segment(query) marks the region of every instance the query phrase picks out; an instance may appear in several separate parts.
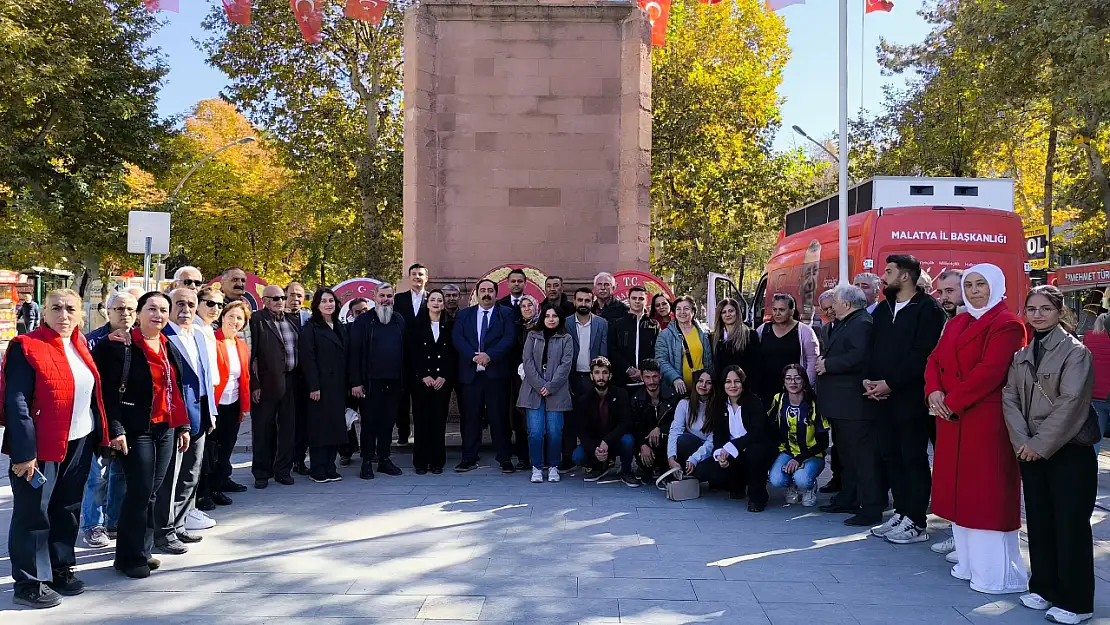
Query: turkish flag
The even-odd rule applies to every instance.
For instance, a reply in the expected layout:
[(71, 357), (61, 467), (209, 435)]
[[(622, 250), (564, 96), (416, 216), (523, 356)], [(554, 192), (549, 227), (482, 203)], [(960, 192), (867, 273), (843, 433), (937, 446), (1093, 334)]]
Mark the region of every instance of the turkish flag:
[(638, 0), (639, 7), (647, 13), (651, 25), (652, 33), (652, 46), (663, 47), (666, 43), (666, 32), (671, 2), (670, 0)]
[(385, 0), (347, 0), (344, 14), (346, 17), (368, 22), (373, 25), (379, 24), (382, 20), (385, 12), (388, 7), (388, 2)]
[(865, 13), (880, 12), (890, 12), (894, 7), (894, 2), (891, 0), (865, 0)]
[(317, 6), (317, 0), (290, 0), (290, 5), (296, 19), (299, 28), (305, 41), (309, 43), (320, 43), (322, 39), (322, 9)]
[(713, 5), (719, 4), (723, 1), (721, 0), (700, 0), (700, 2), (704, 4)]
[(143, 0), (143, 3), (147, 11), (152, 13), (160, 10), (164, 11), (179, 12), (179, 0)]
[(223, 5), (229, 21), (235, 23), (243, 25), (251, 25), (251, 0), (222, 0)]

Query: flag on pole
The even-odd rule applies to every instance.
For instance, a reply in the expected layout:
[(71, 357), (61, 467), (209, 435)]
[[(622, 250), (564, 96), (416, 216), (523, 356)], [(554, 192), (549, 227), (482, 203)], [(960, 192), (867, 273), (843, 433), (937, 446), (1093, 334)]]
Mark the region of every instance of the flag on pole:
[(225, 11), (230, 22), (242, 25), (251, 25), (251, 0), (222, 0)]
[(805, 0), (767, 0), (767, 8), (772, 11), (777, 11), (791, 5), (801, 4), (805, 4)]
[(143, 3), (147, 11), (152, 13), (160, 10), (162, 11), (179, 12), (179, 0), (143, 0)]
[(346, 0), (345, 13), (346, 17), (368, 22), (373, 25), (379, 24), (382, 20), (385, 12), (388, 7), (388, 2), (385, 0)]
[(299, 28), (305, 41), (309, 43), (320, 43), (322, 39), (321, 31), (322, 29), (322, 14), (321, 9), (316, 6), (317, 0), (290, 0), (290, 5), (296, 19)]
[(638, 0), (639, 7), (647, 13), (651, 25), (652, 35), (652, 45), (658, 47), (663, 47), (666, 43), (666, 32), (669, 15), (671, 0)]
[(865, 13), (868, 14), (874, 12), (890, 12), (894, 7), (894, 2), (891, 0), (865, 0)]

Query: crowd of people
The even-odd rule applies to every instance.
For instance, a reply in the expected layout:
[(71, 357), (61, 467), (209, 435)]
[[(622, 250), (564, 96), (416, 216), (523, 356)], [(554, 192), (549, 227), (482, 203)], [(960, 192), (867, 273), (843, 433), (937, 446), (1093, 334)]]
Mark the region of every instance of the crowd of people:
[[(245, 299), (246, 273), (236, 266), (224, 272), (219, 286), (206, 286), (199, 269), (182, 267), (168, 292), (113, 293), (105, 326), (81, 336), (81, 300), (73, 290), (53, 291), (42, 302), (42, 326), (13, 340), (3, 367), (4, 452), (10, 455), (14, 510), (9, 538), (16, 604), (50, 608), (85, 588), (73, 572), (78, 535), (91, 547), (115, 546), (115, 568), (131, 578), (145, 578), (161, 564), (152, 553), (182, 554), (217, 522), (208, 513), (248, 488), (232, 480), (231, 458), (243, 419), (251, 417), (253, 487), (294, 484), (296, 473), (321, 484), (343, 480), (338, 470), (360, 454), (360, 479), (402, 475), (391, 451), (412, 441), (412, 472), (437, 475), (447, 467), (446, 432), (451, 395), (458, 397), (463, 452), (454, 472), (475, 470), (486, 428), (501, 472), (530, 471), (530, 482), (554, 481), (581, 466), (586, 482), (611, 481), (634, 487), (689, 475), (742, 500), (753, 514), (766, 510), (769, 485), (784, 490), (785, 505), (817, 506), (820, 491), (834, 495), (820, 511), (848, 515), (844, 522), (900, 546), (929, 540), (928, 511), (952, 522), (952, 537), (932, 546), (954, 564), (951, 574), (984, 594), (1022, 593), (1021, 602), (1057, 623), (1080, 623), (1093, 613), (1094, 576), (1090, 521), (1097, 482), (1096, 446), (1106, 430), (1108, 376), (1097, 363), (1110, 364), (1109, 321), (1083, 342), (1068, 332), (1062, 296), (1054, 286), (1035, 287), (1024, 301), (1025, 324), (1007, 306), (1005, 277), (990, 263), (940, 274), (933, 298), (912, 255), (889, 256), (882, 276), (866, 273), (818, 296), (823, 323), (802, 324), (792, 295), (772, 294), (768, 321), (753, 329), (743, 322), (741, 303), (728, 298), (718, 305), (712, 332), (700, 321), (693, 297), (667, 298), (634, 286), (623, 303), (608, 272), (568, 296), (559, 277), (547, 278), (543, 302), (525, 293), (526, 275), (515, 269), (502, 299), (492, 279), (475, 284), (475, 306), (461, 307), (458, 286), (429, 289), (429, 269), (417, 263), (408, 268), (406, 289), (380, 284), (372, 301), (349, 301), (350, 322), (340, 320), (341, 301), (330, 288), (318, 287), (305, 311), (306, 289), (298, 283), (265, 286), (258, 312)], [(1031, 566), (1027, 569), (1017, 544), (1024, 489)], [(834, 476), (819, 488), (828, 456)]]

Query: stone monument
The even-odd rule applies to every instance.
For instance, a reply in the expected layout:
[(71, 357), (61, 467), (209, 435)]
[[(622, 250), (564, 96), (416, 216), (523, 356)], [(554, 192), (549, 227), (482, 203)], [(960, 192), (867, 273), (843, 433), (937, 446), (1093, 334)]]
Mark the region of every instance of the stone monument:
[(590, 281), (597, 271), (648, 270), (650, 249), (651, 117), (650, 25), (645, 14), (632, 1), (520, 0), (424, 0), (406, 14), (404, 85), (404, 262), (429, 265), (437, 283), (451, 281), (470, 284), (489, 269), (509, 263), (528, 263), (572, 282)]

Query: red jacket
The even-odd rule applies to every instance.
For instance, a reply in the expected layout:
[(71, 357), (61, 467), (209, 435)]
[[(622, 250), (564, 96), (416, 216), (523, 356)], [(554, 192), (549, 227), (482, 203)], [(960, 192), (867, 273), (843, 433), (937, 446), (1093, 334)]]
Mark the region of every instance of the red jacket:
[[(250, 364), (250, 353), (245, 341), (235, 335), (235, 342), (241, 370), (239, 380), (240, 423), (250, 413), (251, 405)], [(217, 344), (217, 365), (219, 377), (214, 390), (217, 405), (229, 381), (230, 371), (229, 355), (225, 342), (225, 336), (221, 328), (215, 332)]]
[(1105, 401), (1110, 393), (1110, 335), (1104, 332), (1098, 333), (1089, 330), (1083, 337), (1083, 344), (1088, 348), (1092, 355), (1092, 362), (1095, 378), (1092, 394), (1093, 399)]
[(959, 314), (946, 324), (938, 345), (929, 357), (926, 369), (926, 394), (938, 391), (946, 393), (945, 404), (959, 419), (955, 421), (937, 420), (937, 436), (933, 470), (932, 512), (966, 528), (1012, 532), (1020, 528), (1020, 471), (1003, 417), (1002, 392), (1013, 355), (1026, 344), (1026, 330), (1020, 320), (1001, 302), (976, 321), (968, 312)]
[[(60, 462), (65, 460), (74, 405), (74, 381), (62, 339), (58, 333), (46, 326), (42, 326), (30, 333), (16, 337), (9, 346), (9, 355), (14, 345), (18, 345), (34, 380), (27, 380), (21, 372), (9, 371), (13, 363), (7, 363), (3, 375), (4, 403), (8, 404), (9, 393), (21, 393), (25, 398), (30, 390), (31, 403), (25, 409), (18, 407), (19, 414), (8, 414), (6, 410), (0, 412), (0, 425), (5, 425), (7, 432), (2, 451), (12, 456), (12, 462), (23, 462), (33, 457), (40, 462)], [(86, 364), (94, 377), (93, 416), (98, 422), (102, 446), (108, 446), (108, 431), (103, 401), (101, 380), (85, 339), (79, 332), (73, 332), (72, 343), (82, 361)]]

